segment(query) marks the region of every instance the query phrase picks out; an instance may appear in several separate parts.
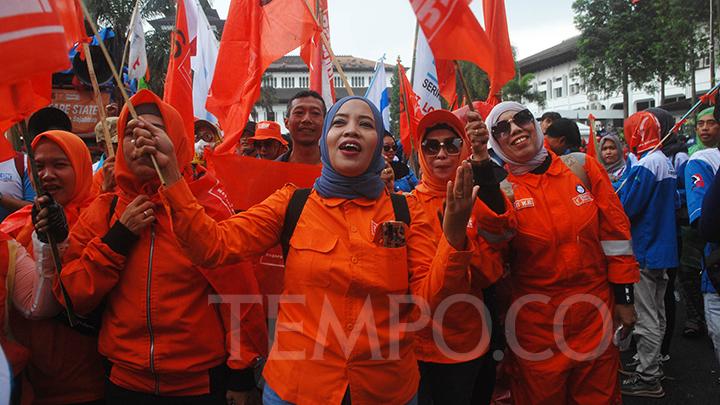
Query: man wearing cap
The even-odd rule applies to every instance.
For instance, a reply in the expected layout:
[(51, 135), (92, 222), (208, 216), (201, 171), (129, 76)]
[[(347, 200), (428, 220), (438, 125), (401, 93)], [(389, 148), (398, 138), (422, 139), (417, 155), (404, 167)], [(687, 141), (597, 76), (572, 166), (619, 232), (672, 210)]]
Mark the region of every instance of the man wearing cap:
[(267, 160), (276, 160), (286, 149), (287, 145), (287, 141), (282, 137), (280, 127), (278, 123), (271, 121), (262, 121), (257, 124), (254, 136), (249, 139), (257, 153), (259, 158)]
[(562, 118), (560, 114), (556, 112), (544, 112), (541, 117), (537, 119), (540, 123), (541, 128), (543, 132), (543, 134), (547, 134), (547, 129), (558, 119)]
[[(93, 183), (98, 187), (101, 192), (110, 192), (114, 190), (115, 186), (114, 169), (115, 161), (115, 157), (109, 157), (109, 148), (105, 140), (104, 132), (102, 122), (98, 122), (94, 130), (98, 147), (102, 150), (102, 154), (99, 160), (93, 164)], [(117, 127), (118, 117), (107, 117), (105, 120), (110, 135), (113, 151), (117, 151), (118, 142)]]

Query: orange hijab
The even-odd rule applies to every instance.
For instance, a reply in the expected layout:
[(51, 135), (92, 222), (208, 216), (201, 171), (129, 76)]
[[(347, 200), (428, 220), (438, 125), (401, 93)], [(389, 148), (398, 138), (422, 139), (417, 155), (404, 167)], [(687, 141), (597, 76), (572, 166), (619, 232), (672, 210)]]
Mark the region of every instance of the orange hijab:
[[(164, 122), (166, 132), (173, 143), (179, 167), (187, 172), (194, 153), (192, 144), (187, 137), (182, 117), (173, 106), (164, 102), (156, 95), (147, 89), (143, 89), (130, 98), (130, 103), (134, 106), (145, 104), (154, 104), (159, 110)], [(161, 183), (158, 177), (148, 182), (139, 180), (130, 170), (125, 159), (123, 147), (127, 122), (132, 119), (126, 104), (122, 109), (118, 121), (118, 148), (115, 166), (116, 182), (120, 191), (120, 198), (130, 201), (138, 195), (143, 194), (150, 196), (155, 196)]]
[[(80, 215), (81, 211), (93, 201), (97, 194), (97, 190), (93, 188), (92, 173), (92, 163), (90, 153), (87, 147), (80, 137), (72, 133), (58, 130), (52, 130), (40, 134), (32, 141), (32, 147), (34, 151), (40, 142), (45, 140), (53, 142), (60, 147), (69, 160), (75, 174), (75, 189), (70, 201), (63, 208), (70, 228), (76, 222)], [(21, 244), (30, 252), (32, 251), (31, 235), (34, 230), (31, 217), (31, 206), (27, 206), (12, 215), (17, 218), (24, 215), (25, 219), (21, 222), (23, 226), (14, 231), (6, 230)]]
[[(471, 152), (470, 140), (465, 131), (462, 121), (454, 114), (446, 110), (434, 110), (423, 117), (418, 125), (417, 139), (420, 139), (420, 142), (424, 141), (427, 130), (439, 124), (446, 124), (453, 128), (463, 141), (463, 143), (460, 154), (460, 162), (464, 161), (470, 156)], [(425, 155), (421, 147), (418, 147), (419, 162), (422, 172), (422, 179), (420, 183), (416, 188), (419, 191), (428, 194), (439, 196), (445, 196), (448, 183), (435, 177), (431, 167), (426, 162)]]

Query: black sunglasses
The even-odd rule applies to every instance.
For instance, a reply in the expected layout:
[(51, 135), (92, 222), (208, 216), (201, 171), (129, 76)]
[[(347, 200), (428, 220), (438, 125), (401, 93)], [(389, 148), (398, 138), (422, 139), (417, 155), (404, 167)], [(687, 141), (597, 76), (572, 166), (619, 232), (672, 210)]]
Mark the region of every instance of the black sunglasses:
[(511, 122), (519, 126), (524, 126), (532, 122), (534, 122), (534, 118), (531, 112), (527, 108), (515, 114), (511, 119), (497, 122), (495, 126), (492, 127), (491, 132), (496, 141), (509, 135), (511, 131)]
[(425, 139), (421, 145), (423, 153), (428, 156), (435, 156), (439, 154), (440, 150), (444, 148), (448, 155), (456, 155), (460, 153), (460, 150), (463, 144), (463, 139), (456, 137), (451, 139), (447, 139), (441, 142), (435, 139)]
[(386, 152), (395, 151), (397, 150), (397, 146), (395, 144), (392, 144), (388, 145), (383, 145), (383, 151)]

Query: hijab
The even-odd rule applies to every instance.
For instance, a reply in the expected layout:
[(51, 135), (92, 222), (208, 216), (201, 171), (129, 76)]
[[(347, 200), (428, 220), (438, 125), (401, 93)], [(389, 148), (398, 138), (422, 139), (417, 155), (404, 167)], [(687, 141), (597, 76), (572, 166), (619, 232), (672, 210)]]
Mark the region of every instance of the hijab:
[[(72, 133), (59, 130), (52, 130), (41, 133), (34, 138), (31, 145), (34, 151), (41, 141), (50, 141), (59, 146), (68, 159), (75, 175), (75, 187), (69, 202), (62, 206), (70, 229), (78, 219), (82, 210), (90, 204), (97, 195), (97, 190), (93, 188), (93, 182), (92, 163), (90, 153), (87, 147), (80, 137)], [(17, 232), (14, 238), (30, 252), (32, 252), (32, 244), (31, 239), (34, 228), (30, 213), (31, 205), (17, 212), (18, 215), (28, 215), (23, 225)]]
[[(544, 138), (542, 129), (538, 121), (533, 120), (536, 134), (536, 145), (537, 152), (532, 158), (525, 162), (519, 162), (511, 160), (502, 149), (500, 145), (491, 134), (489, 138), (489, 145), (508, 166), (510, 172), (515, 175), (522, 175), (533, 170), (539, 166), (546, 160), (548, 153), (544, 145)], [(527, 109), (524, 105), (511, 101), (498, 103), (491, 111), (487, 118), (487, 125), (489, 130), (497, 124), (503, 114), (509, 111), (516, 113)]]
[(627, 118), (624, 123), (624, 133), (630, 149), (633, 153), (639, 157), (645, 152), (654, 148), (661, 142), (661, 136), (660, 134), (661, 128), (659, 120), (651, 113), (646, 111), (642, 111), (634, 114)]
[[(385, 132), (382, 116), (376, 107), (367, 98), (356, 96), (348, 96), (336, 102), (328, 112), (324, 124), (320, 144), (322, 168), (320, 177), (315, 181), (314, 188), (323, 198), (341, 198), (352, 199), (359, 198), (378, 199), (386, 187), (379, 174), (385, 167), (385, 162), (382, 153), (383, 139)], [(332, 166), (327, 141), (327, 135), (332, 126), (333, 119), (343, 105), (352, 100), (360, 100), (368, 105), (374, 118), (377, 137), (376, 145), (372, 160), (364, 173), (358, 176), (352, 177), (345, 176), (337, 172)]]
[[(454, 114), (445, 110), (434, 110), (423, 117), (418, 125), (417, 139), (423, 142), (427, 134), (427, 130), (439, 124), (446, 124), (453, 128), (458, 136), (463, 140), (463, 144), (460, 154), (460, 162), (467, 159), (470, 155), (471, 151), (471, 145), (470, 140), (465, 131), (462, 121)], [(421, 192), (438, 196), (445, 196), (447, 189), (447, 181), (439, 179), (435, 176), (432, 169), (426, 162), (425, 155), (422, 148), (418, 148), (419, 159), (419, 163), (423, 173), (421, 182), (416, 188)]]
[[(156, 95), (147, 89), (143, 89), (130, 98), (129, 102), (136, 107), (138, 115), (147, 114), (158, 115), (163, 119), (165, 130), (173, 144), (179, 168), (186, 171), (193, 157), (193, 143), (188, 139), (182, 118), (175, 108), (164, 102)], [(116, 182), (120, 191), (119, 195), (130, 200), (141, 194), (155, 196), (160, 185), (159, 177), (149, 181), (143, 181), (139, 179), (131, 172), (124, 155), (124, 140), (127, 124), (131, 118), (126, 104), (120, 114), (118, 124), (118, 148), (115, 167)]]
[[(623, 147), (619, 137), (614, 134), (609, 134), (602, 137), (599, 144), (600, 146), (600, 150), (598, 154), (598, 159), (604, 167), (608, 174), (611, 178), (611, 180), (616, 181), (616, 179), (612, 179), (614, 173), (615, 173), (621, 168), (625, 167), (626, 163), (625, 159), (623, 155)], [(618, 160), (613, 163), (609, 163), (605, 161), (602, 155), (602, 149), (605, 141), (610, 141), (614, 143), (617, 149), (618, 155)]]

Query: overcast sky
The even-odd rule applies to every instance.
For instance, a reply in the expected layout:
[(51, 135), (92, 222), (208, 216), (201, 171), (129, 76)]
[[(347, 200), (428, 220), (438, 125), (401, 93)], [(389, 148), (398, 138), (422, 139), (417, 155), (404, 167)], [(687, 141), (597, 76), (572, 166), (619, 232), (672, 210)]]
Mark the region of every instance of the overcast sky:
[[(386, 54), (389, 63), (394, 63), (398, 54), (407, 65), (412, 59), (415, 19), (409, 0), (328, 0), (331, 34), (331, 46), (336, 54), (350, 55), (374, 60)], [(563, 40), (578, 34), (573, 22), (572, 0), (554, 0), (548, 1), (526, 0), (505, 0), (509, 26), (509, 34), (512, 45), (516, 47), (519, 60), (559, 43)], [(211, 0), (222, 18), (226, 18), (230, 0)], [(471, 8), (482, 25), (482, 0), (476, 0), (471, 3)]]

